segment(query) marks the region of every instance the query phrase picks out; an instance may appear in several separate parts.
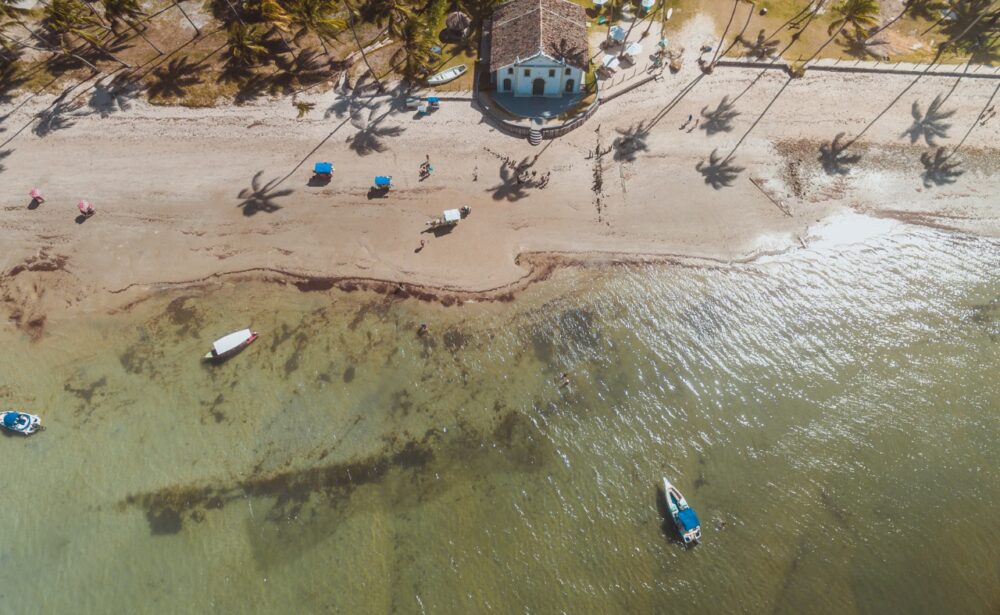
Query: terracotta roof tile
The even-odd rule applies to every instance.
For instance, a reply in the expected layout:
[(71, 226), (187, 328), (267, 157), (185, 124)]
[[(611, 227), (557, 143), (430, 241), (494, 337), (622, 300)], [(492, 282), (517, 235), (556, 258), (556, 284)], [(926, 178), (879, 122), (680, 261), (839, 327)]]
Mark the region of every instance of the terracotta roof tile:
[(587, 51), (586, 15), (582, 7), (567, 0), (513, 0), (501, 6), (494, 12), (493, 19), (490, 65), (491, 72), (517, 61), (529, 58), (540, 52), (554, 59), (562, 61), (568, 65), (586, 71), (588, 62)]

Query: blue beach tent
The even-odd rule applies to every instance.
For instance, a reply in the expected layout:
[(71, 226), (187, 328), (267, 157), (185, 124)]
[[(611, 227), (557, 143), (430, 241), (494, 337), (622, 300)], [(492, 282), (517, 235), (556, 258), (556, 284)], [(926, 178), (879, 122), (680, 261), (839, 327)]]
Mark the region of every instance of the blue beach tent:
[(328, 175), (333, 173), (334, 169), (333, 164), (329, 162), (317, 162), (314, 166), (314, 174), (324, 174)]
[(374, 185), (378, 188), (389, 188), (391, 185), (391, 176), (375, 176)]

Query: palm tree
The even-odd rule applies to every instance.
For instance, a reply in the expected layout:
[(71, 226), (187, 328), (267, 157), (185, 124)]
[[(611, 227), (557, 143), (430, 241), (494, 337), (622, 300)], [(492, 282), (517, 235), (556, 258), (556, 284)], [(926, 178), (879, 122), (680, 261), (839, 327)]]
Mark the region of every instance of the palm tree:
[(264, 44), (264, 32), (259, 24), (246, 25), (235, 21), (227, 29), (228, 54), (232, 61), (241, 66), (246, 67), (256, 65), (262, 57), (266, 56), (268, 51)]
[(398, 40), (402, 38), (407, 23), (416, 16), (412, 7), (403, 0), (367, 0), (362, 7), (361, 14), (369, 16), (368, 20), (380, 27), (386, 27), (389, 35)]
[(746, 49), (746, 55), (759, 61), (774, 57), (780, 44), (779, 39), (768, 39), (763, 28), (761, 29), (755, 40), (748, 40), (741, 35), (737, 37), (737, 41)]
[(607, 19), (607, 25), (608, 29), (606, 35), (604, 47), (606, 49), (610, 46), (611, 36), (611, 29), (614, 23), (615, 14), (622, 4), (623, 0), (607, 0), (604, 5), (604, 9)]
[(325, 54), (329, 57), (329, 50), (325, 41), (335, 39), (340, 32), (346, 28), (346, 21), (330, 16), (335, 6), (331, 0), (297, 0), (287, 8), (291, 23), (298, 26), (299, 30), (294, 37), (296, 41), (306, 34), (311, 32), (316, 35)]
[(737, 8), (741, 0), (734, 0), (732, 10), (726, 26), (721, 37), (715, 52), (710, 62), (703, 66), (703, 70), (706, 72), (711, 73), (718, 58), (722, 50), (726, 38), (735, 16)]
[(140, 27), (142, 21), (147, 17), (138, 0), (102, 0), (105, 16), (110, 23), (111, 30), (115, 32), (123, 25), (132, 29), (161, 56), (163, 52), (145, 35)]
[(32, 30), (25, 24), (22, 18), (29, 15), (31, 11), (20, 6), (17, 0), (0, 0), (0, 23), (15, 23), (19, 25), (30, 35), (34, 34)]
[(60, 46), (65, 52), (68, 48), (68, 38), (75, 37), (84, 41), (105, 54), (126, 68), (131, 68), (128, 64), (113, 54), (103, 46), (94, 29), (102, 26), (79, 0), (54, 0), (45, 6), (42, 24), (48, 30), (58, 39)]
[(433, 61), (434, 55), (431, 49), (435, 43), (429, 23), (435, 23), (433, 11), (429, 10), (423, 15), (415, 17), (407, 22), (403, 34), (401, 52), (404, 56), (403, 63), (403, 74), (409, 79), (426, 76)]
[[(269, 28), (269, 32), (276, 33), (288, 51), (293, 56), (293, 61), (299, 59), (284, 33), (288, 31), (292, 21), (292, 17), (286, 9), (276, 0), (256, 0), (250, 7), (257, 19)], [(232, 13), (241, 24), (246, 24), (236, 7), (231, 4), (231, 0), (225, 0)]]
[(654, 6), (644, 15), (644, 19), (647, 19), (647, 24), (640, 38), (643, 39), (648, 35), (652, 25), (655, 21), (654, 17), (661, 15), (664, 9), (665, 0), (656, 0)]
[(458, 0), (459, 9), (463, 12), (469, 15), (472, 19), (471, 30), (477, 30), (486, 18), (492, 15), (497, 6), (501, 4), (501, 0)]
[(806, 66), (814, 59), (849, 26), (853, 26), (857, 30), (866, 31), (876, 25), (879, 12), (879, 5), (878, 0), (844, 0), (834, 8), (835, 20), (828, 26), (828, 32), (832, 35), (810, 57), (801, 64), (801, 72), (804, 72)]
[(345, 0), (345, 5), (347, 9), (349, 26), (356, 45), (364, 63), (375, 82), (378, 92), (385, 90), (383, 85), (369, 61), (365, 49), (358, 36), (355, 23), (358, 16), (357, 9), (350, 4), (347, 0)]
[(1000, 32), (998, 25), (1000, 18), (1000, 9), (995, 8), (993, 0), (950, 0), (949, 5), (949, 17), (941, 28), (941, 33), (948, 38), (940, 45), (962, 51), (970, 51), (977, 46), (982, 46), (984, 42), (995, 38)]
[(32, 31), (28, 31), (46, 47), (41, 47), (29, 44), (21, 40), (15, 39), (3, 33), (3, 28), (0, 26), (0, 40), (2, 40), (5, 49), (16, 47), (22, 47), (48, 53), (61, 53), (77, 60), (89, 67), (96, 72), (100, 70), (92, 63), (67, 47), (61, 47), (57, 49), (53, 49), (47, 42)]

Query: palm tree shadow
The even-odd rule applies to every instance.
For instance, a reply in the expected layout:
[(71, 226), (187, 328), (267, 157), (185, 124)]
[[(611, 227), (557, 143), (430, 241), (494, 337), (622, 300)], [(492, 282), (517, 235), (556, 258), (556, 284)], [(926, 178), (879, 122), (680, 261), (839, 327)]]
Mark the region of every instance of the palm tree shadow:
[(959, 168), (961, 163), (957, 161), (949, 162), (950, 157), (946, 152), (946, 147), (938, 147), (933, 154), (929, 151), (921, 155), (921, 162), (924, 167), (923, 180), (923, 185), (928, 188), (956, 183), (958, 178), (966, 172)]
[(279, 70), (271, 78), (271, 94), (288, 94), (295, 90), (313, 85), (329, 77), (329, 70), (320, 58), (318, 53), (312, 49), (306, 49), (287, 62), (283, 56), (276, 56), (275, 63)]
[(505, 200), (509, 202), (515, 202), (528, 196), (525, 184), (518, 179), (520, 172), (506, 164), (501, 166), (499, 174), (501, 183), (486, 190), (493, 193), (492, 198), (497, 201)]
[(272, 86), (271, 78), (269, 75), (247, 71), (241, 79), (234, 73), (229, 73), (229, 76), (224, 78), (232, 78), (238, 81), (239, 85), (238, 89), (234, 97), (234, 101), (238, 104), (244, 104), (265, 95), (271, 90)]
[(734, 101), (730, 101), (727, 95), (720, 102), (716, 109), (709, 111), (707, 106), (701, 110), (701, 114), (705, 121), (700, 125), (709, 136), (722, 132), (729, 132), (733, 130), (732, 121), (742, 113), (734, 109)]
[(842, 132), (837, 134), (831, 142), (821, 144), (819, 151), (819, 159), (826, 173), (830, 175), (847, 175), (850, 171), (850, 166), (860, 161), (862, 157), (861, 154), (846, 154), (847, 150), (850, 146), (851, 142), (844, 143), (841, 141), (846, 133)]
[[(0, 150), (0, 162), (6, 158), (12, 154), (14, 150), (10, 149), (5, 150)], [(6, 170), (6, 166), (0, 163), (0, 173), (2, 173)]]
[(738, 175), (746, 168), (734, 166), (732, 157), (723, 158), (718, 154), (718, 150), (714, 149), (707, 161), (701, 161), (697, 163), (696, 168), (703, 176), (705, 183), (709, 185), (714, 189), (718, 190), (724, 187), (731, 187)]
[(43, 138), (54, 132), (72, 127), (75, 123), (74, 116), (83, 104), (75, 100), (67, 101), (58, 99), (55, 103), (37, 115), (37, 122), (32, 130), (36, 136)]
[(779, 39), (768, 38), (763, 28), (758, 33), (756, 40), (750, 40), (745, 38), (741, 35), (737, 37), (736, 41), (745, 49), (745, 55), (759, 61), (774, 57), (777, 54), (780, 43)]
[(365, 113), (364, 109), (354, 109), (351, 114), (350, 123), (359, 131), (346, 139), (350, 149), (362, 157), (376, 152), (380, 153), (387, 151), (389, 147), (385, 139), (401, 135), (406, 129), (402, 126), (381, 126), (382, 122), (392, 111), (391, 109), (375, 118), (375, 114), (380, 110), (380, 106), (376, 106)]
[(200, 82), (199, 73), (205, 70), (205, 66), (192, 63), (186, 55), (182, 58), (174, 58), (164, 67), (158, 67), (153, 72), (153, 80), (148, 87), (148, 93), (151, 98), (161, 97), (168, 98), (182, 98), (186, 93), (188, 88)]
[(848, 55), (859, 60), (864, 60), (870, 58), (881, 60), (887, 56), (888, 40), (870, 38), (869, 32), (862, 30), (854, 30), (849, 33), (846, 30), (843, 34), (843, 39), (838, 41)]
[(621, 162), (632, 162), (636, 160), (638, 153), (645, 152), (649, 149), (646, 142), (650, 134), (650, 129), (644, 125), (644, 122), (640, 122), (625, 130), (616, 130), (620, 136), (616, 137), (612, 145), (614, 149), (614, 160)]
[(132, 100), (138, 96), (141, 86), (138, 80), (132, 75), (124, 73), (119, 73), (106, 83), (103, 79), (94, 84), (92, 93), (88, 101), (88, 106), (104, 118), (119, 111), (127, 111), (131, 109)]
[(13, 98), (12, 93), (20, 86), (27, 82), (27, 77), (23, 76), (14, 62), (6, 62), (0, 61), (0, 104), (8, 104)]
[(944, 100), (943, 96), (939, 93), (928, 107), (926, 113), (922, 112), (920, 105), (917, 101), (913, 102), (911, 110), (914, 122), (911, 126), (902, 136), (908, 135), (912, 144), (923, 138), (927, 145), (936, 147), (936, 138), (948, 138), (947, 132), (952, 125), (943, 121), (955, 114), (955, 110), (945, 112), (941, 110)]
[(282, 208), (274, 200), (291, 194), (295, 191), (290, 188), (280, 190), (276, 189), (281, 180), (276, 178), (262, 185), (260, 179), (264, 170), (256, 172), (251, 181), (251, 187), (241, 190), (237, 197), (243, 200), (237, 206), (243, 209), (243, 214), (248, 217), (257, 214), (258, 212), (273, 213)]

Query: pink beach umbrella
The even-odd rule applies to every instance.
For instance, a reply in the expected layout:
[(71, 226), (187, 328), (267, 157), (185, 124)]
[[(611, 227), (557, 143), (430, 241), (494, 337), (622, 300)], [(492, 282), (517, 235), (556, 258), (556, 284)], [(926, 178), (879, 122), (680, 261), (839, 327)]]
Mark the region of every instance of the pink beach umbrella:
[(86, 200), (82, 200), (78, 203), (78, 207), (81, 213), (85, 215), (89, 215), (94, 214), (95, 210), (92, 204)]
[(43, 198), (41, 191), (37, 187), (33, 187), (28, 195), (34, 200), (40, 203), (44, 201), (44, 196)]

